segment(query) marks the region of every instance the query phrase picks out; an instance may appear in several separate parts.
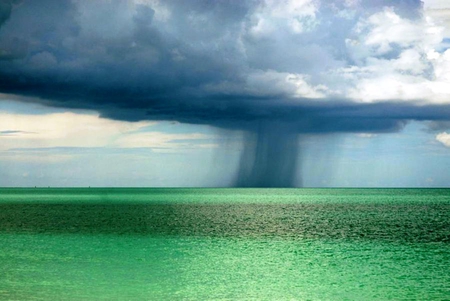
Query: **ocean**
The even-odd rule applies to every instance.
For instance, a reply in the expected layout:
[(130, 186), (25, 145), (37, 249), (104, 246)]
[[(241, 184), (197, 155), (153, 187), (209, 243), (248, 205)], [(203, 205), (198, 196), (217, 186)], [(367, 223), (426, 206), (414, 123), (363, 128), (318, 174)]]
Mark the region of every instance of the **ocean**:
[(450, 300), (450, 189), (292, 189), (176, 188), (1, 188), (0, 193), (0, 300)]

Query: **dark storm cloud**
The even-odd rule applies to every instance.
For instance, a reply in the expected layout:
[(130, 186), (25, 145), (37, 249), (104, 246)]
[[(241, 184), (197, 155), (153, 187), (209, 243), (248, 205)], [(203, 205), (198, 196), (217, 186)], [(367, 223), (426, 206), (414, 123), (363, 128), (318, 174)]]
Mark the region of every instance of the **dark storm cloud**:
[[(0, 64), (0, 88), (2, 92), (42, 97), (47, 100), (49, 104), (100, 109), (105, 105), (109, 108), (149, 109), (155, 106), (173, 106), (180, 102), (186, 102), (193, 98), (199, 99), (199, 86), (226, 78), (237, 78), (240, 74), (237, 60), (229, 59), (234, 51), (227, 41), (211, 41), (217, 34), (227, 35), (220, 24), (224, 20), (226, 30), (233, 30), (232, 11), (227, 11), (227, 5), (223, 5), (216, 9), (211, 4), (194, 6), (189, 9), (177, 6), (172, 13), (179, 13), (173, 28), (165, 29), (177, 31), (172, 34), (151, 25), (154, 12), (150, 7), (137, 6), (130, 21), (112, 28), (107, 24), (101, 24), (103, 16), (106, 22), (113, 23), (117, 20), (107, 20), (112, 16), (121, 19), (120, 10), (126, 8), (127, 3), (123, 1), (119, 3), (99, 2), (85, 9), (94, 15), (85, 17), (86, 12), (77, 11), (77, 7), (67, 1), (27, 1), (15, 10), (13, 16), (1, 29), (0, 44), (3, 60)], [(197, 24), (187, 24), (189, 13), (198, 17)], [(216, 27), (211, 28), (210, 20), (217, 21)], [(100, 11), (94, 13), (88, 9)]]
[(9, 18), (11, 11), (11, 3), (8, 2), (10, 1), (2, 1), (4, 2), (0, 2), (0, 26)]
[[(353, 21), (342, 19), (342, 27), (331, 26), (322, 20), (316, 32), (306, 32), (298, 36), (278, 31), (271, 36), (256, 37), (241, 28), (255, 23), (254, 15), (260, 1), (231, 2), (227, 1), (169, 1), (164, 3), (170, 14), (167, 20), (156, 20), (156, 14), (164, 14), (156, 7), (132, 4), (126, 1), (78, 1), (44, 0), (40, 1), (25, 1), (15, 7), (10, 16), (12, 1), (3, 1), (0, 7), (3, 24), (0, 30), (0, 92), (39, 97), (43, 103), (54, 106), (96, 109), (106, 117), (128, 120), (157, 119), (176, 120), (191, 123), (204, 123), (228, 127), (243, 127), (255, 120), (280, 120), (291, 123), (300, 132), (353, 131), (376, 131), (395, 130), (404, 119), (441, 119), (446, 117), (433, 107), (415, 110), (416, 106), (346, 104), (342, 102), (335, 102), (331, 105), (293, 98), (288, 91), (278, 90), (259, 95), (256, 87), (247, 91), (243, 85), (252, 70), (276, 70), (280, 72), (302, 72), (312, 74), (334, 67), (344, 66), (347, 58), (341, 44)], [(396, 4), (398, 11), (416, 12), (420, 6), (420, 1), (401, 1)], [(363, 1), (364, 8), (374, 10), (390, 3), (386, 1)], [(324, 4), (321, 13), (331, 15), (331, 7)], [(328, 42), (336, 33), (342, 36), (333, 43)], [(343, 2), (338, 1), (334, 4), (342, 6)], [(296, 46), (299, 51), (290, 51)], [(326, 30), (332, 29), (331, 36)]]

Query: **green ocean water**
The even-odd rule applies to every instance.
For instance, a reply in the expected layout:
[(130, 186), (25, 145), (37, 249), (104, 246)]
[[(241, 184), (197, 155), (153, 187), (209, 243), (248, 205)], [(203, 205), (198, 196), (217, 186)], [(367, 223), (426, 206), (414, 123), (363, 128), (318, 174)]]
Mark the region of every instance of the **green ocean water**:
[(123, 188), (59, 189), (6, 189), (0, 189), (0, 300), (450, 300), (450, 189), (127, 189)]

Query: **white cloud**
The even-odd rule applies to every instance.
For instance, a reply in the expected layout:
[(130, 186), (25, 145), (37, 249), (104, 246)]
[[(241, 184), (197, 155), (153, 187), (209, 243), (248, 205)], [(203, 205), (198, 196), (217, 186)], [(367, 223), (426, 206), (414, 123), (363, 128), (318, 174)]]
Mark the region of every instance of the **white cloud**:
[[(411, 101), (418, 103), (450, 103), (450, 50), (442, 52), (437, 51), (443, 39), (443, 28), (436, 25), (432, 19), (426, 16), (418, 21), (403, 19), (390, 9), (385, 9), (384, 11), (374, 14), (366, 20), (361, 20), (355, 27), (354, 32), (357, 38), (347, 40), (347, 47), (358, 64), (333, 71), (344, 78), (347, 84), (342, 95), (359, 102), (371, 102), (393, 100)], [(393, 57), (391, 56), (397, 52), (398, 54)]]
[(450, 2), (447, 0), (422, 0), (423, 4), (425, 10), (436, 9), (441, 9), (450, 8)]
[[(412, 49), (408, 49), (402, 52), (397, 59), (393, 59), (388, 61), (384, 61), (387, 63), (391, 63), (392, 69), (398, 72), (405, 72), (410, 73), (414, 75), (418, 75), (422, 74), (426, 70), (429, 65), (425, 60), (420, 52), (413, 48)], [(380, 62), (382, 64), (385, 62)], [(383, 67), (388, 67), (387, 65)]]
[(303, 74), (299, 74), (283, 72), (279, 72), (272, 70), (263, 71), (257, 70), (248, 75), (246, 88), (248, 92), (263, 95), (269, 95), (278, 93), (292, 95), (296, 97), (317, 98), (325, 97), (324, 93), (327, 89), (324, 85), (314, 86), (308, 84), (308, 76)]
[[(373, 102), (387, 100), (398, 100), (411, 101), (424, 104), (429, 103), (434, 103), (438, 104), (449, 103), (450, 99), (450, 50), (445, 51), (444, 53), (430, 52), (427, 57), (422, 54), (421, 56), (414, 50), (409, 49), (401, 53), (399, 58), (390, 60), (370, 58), (366, 66), (346, 68), (337, 71), (348, 79), (348, 84), (354, 86), (347, 90), (347, 95), (356, 101), (367, 102)], [(433, 70), (430, 77), (429, 70)]]
[(360, 133), (356, 134), (357, 137), (364, 138), (372, 138), (377, 136), (376, 134), (370, 133)]
[[(151, 126), (155, 126), (156, 122), (130, 122), (105, 119), (95, 114), (71, 113), (54, 113), (42, 115), (33, 115), (10, 113), (0, 110), (0, 132), (9, 133), (0, 136), (0, 146), (1, 156), (9, 160), (28, 162), (59, 162), (73, 158), (73, 153), (63, 154), (49, 154), (39, 151), (26, 151), (30, 149), (35, 150), (60, 147), (89, 148), (154, 148), (169, 151), (184, 148), (214, 148), (218, 146), (211, 142), (212, 136), (200, 133), (172, 133), (157, 131), (151, 131)], [(19, 151), (10, 151), (18, 148)], [(206, 142), (197, 141), (202, 139)]]
[(374, 102), (386, 100), (403, 100), (410, 101), (414, 100), (418, 102), (431, 96), (432, 92), (426, 82), (424, 82), (419, 78), (412, 76), (393, 73), (391, 74), (380, 74), (377, 76), (365, 78), (358, 78), (354, 89), (349, 89), (347, 92), (349, 97), (361, 102)]
[(449, 147), (450, 147), (450, 134), (446, 133), (448, 132), (443, 132), (436, 135), (436, 140), (442, 143), (444, 146)]
[[(374, 102), (396, 100), (409, 101), (416, 104), (438, 103), (450, 103), (450, 50), (444, 51), (439, 50), (442, 45), (444, 28), (427, 15), (415, 20), (403, 18), (390, 8), (385, 9), (365, 18), (361, 17), (354, 27), (346, 41), (348, 53), (354, 59), (354, 63), (343, 67), (322, 72), (321, 79), (312, 81), (312, 76), (306, 73), (282, 72), (275, 67), (271, 69), (250, 69), (243, 83), (224, 82), (206, 85), (205, 89), (210, 92), (249, 93), (256, 95), (271, 95), (282, 94), (300, 98), (346, 98), (358, 102)], [(249, 31), (258, 36), (273, 34), (274, 30), (280, 31), (280, 26), (288, 26), (277, 18), (284, 14), (287, 20), (299, 12), (290, 1), (266, 1), (256, 12), (258, 20)], [(316, 18), (317, 5), (309, 1), (298, 1), (297, 8), (306, 7), (303, 14)], [(287, 47), (286, 51), (289, 53), (293, 51)], [(336, 79), (341, 83), (338, 87)]]
[(366, 45), (374, 48), (376, 54), (384, 54), (392, 50), (392, 44), (396, 44), (405, 47), (409, 46), (415, 42), (420, 41), (421, 37), (418, 33), (418, 26), (409, 20), (402, 19), (391, 10), (386, 8), (383, 12), (377, 13), (371, 16), (366, 20), (362, 20), (357, 24), (356, 31), (359, 34), (364, 33), (364, 38), (363, 43)]
[[(188, 140), (208, 139), (212, 137), (204, 134), (198, 133), (176, 134), (172, 133), (156, 132), (143, 132), (141, 133), (133, 133), (119, 137), (113, 144), (115, 147), (130, 148), (140, 147), (167, 148), (185, 148), (191, 146), (192, 148), (192, 144)], [(194, 147), (201, 147), (202, 144), (196, 145)]]
[(445, 37), (450, 37), (450, 1), (446, 0), (423, 0), (424, 4), (425, 15), (431, 18), (438, 24), (444, 27), (444, 33)]
[(136, 4), (141, 5), (145, 5), (151, 7), (155, 12), (154, 18), (159, 21), (167, 21), (171, 16), (171, 11), (164, 5), (164, 1), (156, 0), (135, 0), (131, 2), (133, 2)]
[(355, 38), (346, 40), (350, 51), (355, 52), (356, 57), (361, 56), (363, 58), (369, 56), (378, 56), (386, 54), (394, 50), (395, 46), (404, 49), (415, 48), (419, 51), (426, 52), (432, 49), (442, 41), (443, 37), (442, 33), (444, 28), (435, 24), (433, 19), (425, 17), (418, 20), (410, 20), (399, 16), (391, 8), (386, 8), (382, 11), (374, 14), (367, 18), (361, 18), (355, 26), (353, 30)]
[(309, 79), (309, 75), (275, 71), (270, 69), (265, 71), (259, 70), (253, 70), (249, 72), (243, 86), (241, 83), (222, 82), (218, 84), (210, 84), (205, 86), (205, 91), (217, 93), (248, 93), (260, 96), (268, 96), (281, 94), (288, 95), (299, 98), (324, 98), (329, 89), (324, 85), (320, 85), (314, 86), (308, 83)]
[[(403, 101), (418, 104), (441, 104), (450, 102), (450, 50), (442, 51), (445, 26), (426, 12), (422, 17), (414, 20), (402, 17), (396, 13), (394, 9), (388, 7), (369, 16), (361, 15), (345, 40), (348, 53), (354, 61), (344, 67), (326, 69), (322, 71), (319, 79), (312, 74), (280, 71), (280, 67), (274, 66), (261, 70), (251, 69), (243, 85), (224, 82), (207, 86), (206, 91), (239, 92), (263, 95), (283, 94), (300, 98), (345, 98), (358, 102)], [(256, 19), (249, 32), (258, 37), (269, 37), (276, 32), (295, 34), (295, 30), (288, 29), (287, 20), (302, 10), (293, 8), (291, 1), (265, 1), (255, 13)], [(318, 8), (317, 2), (305, 1), (296, 2), (297, 8), (306, 7), (300, 20), (306, 16), (313, 18), (316, 22), (321, 22), (316, 15)], [(284, 47), (287, 56), (295, 50)], [(282, 15), (286, 16), (285, 22), (277, 19)], [(348, 2), (349, 6), (356, 5), (357, 1)], [(320, 54), (314, 64), (318, 65)], [(285, 41), (277, 37), (278, 42)]]
[(138, 122), (134, 123), (101, 118), (97, 115), (91, 114), (82, 114), (69, 112), (40, 115), (13, 114), (5, 112), (0, 112), (0, 131), (7, 131), (11, 130), (25, 132), (14, 135), (2, 136), (0, 138), (1, 144), (0, 149), (23, 148), (56, 147), (102, 147), (110, 145), (117, 137), (124, 133), (135, 131), (142, 127), (151, 125), (151, 122)]
[(310, 0), (264, 0), (260, 5), (253, 16), (252, 26), (248, 32), (255, 37), (261, 37), (269, 35), (281, 28), (283, 28), (293, 33), (300, 33), (311, 30), (317, 23), (316, 16), (317, 8), (317, 2)]

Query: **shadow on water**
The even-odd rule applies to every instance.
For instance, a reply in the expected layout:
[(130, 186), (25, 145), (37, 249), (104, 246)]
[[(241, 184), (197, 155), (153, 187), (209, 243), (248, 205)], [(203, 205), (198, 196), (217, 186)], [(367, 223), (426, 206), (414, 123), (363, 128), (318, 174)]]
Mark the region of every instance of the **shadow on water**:
[(58, 203), (47, 204), (37, 203), (10, 203), (0, 205), (0, 233), (41, 233), (126, 234), (223, 237), (252, 238), (306, 239), (311, 238), (340, 239), (376, 239), (405, 242), (450, 242), (450, 203), (434, 204), (275, 204), (128, 204), (118, 203), (114, 204)]

